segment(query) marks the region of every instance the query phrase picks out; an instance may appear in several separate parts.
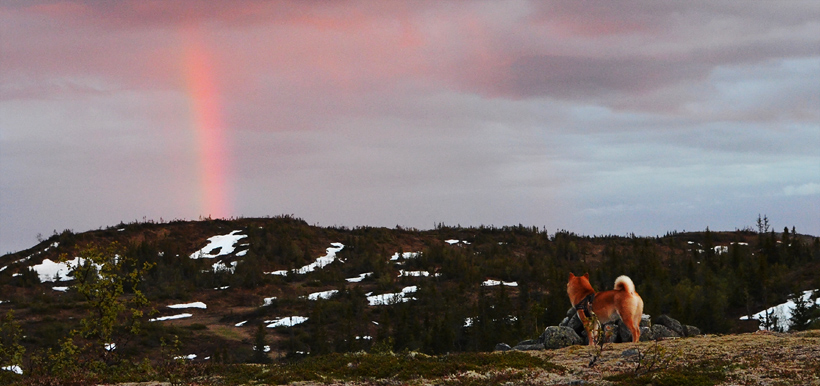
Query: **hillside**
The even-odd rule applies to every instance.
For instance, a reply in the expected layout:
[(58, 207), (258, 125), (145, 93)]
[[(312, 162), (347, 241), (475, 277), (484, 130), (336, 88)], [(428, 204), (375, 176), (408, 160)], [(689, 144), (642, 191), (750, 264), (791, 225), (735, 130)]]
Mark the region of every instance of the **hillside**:
[[(570, 307), (565, 288), (568, 272), (589, 272), (596, 290), (609, 289), (616, 276), (626, 274), (633, 278), (646, 304), (644, 313), (652, 315), (668, 314), (709, 334), (757, 330), (757, 322), (743, 322), (738, 319), (784, 301), (791, 293), (820, 287), (820, 239), (786, 229), (783, 233), (749, 231), (672, 233), (656, 238), (609, 236), (589, 237), (522, 226), (462, 228), (441, 225), (432, 230), (372, 228), (316, 227), (289, 216), (271, 218), (119, 224), (113, 227), (81, 233), (60, 232), (27, 250), (0, 257), (0, 312), (13, 311), (13, 323), (20, 324), (23, 366), (48, 372), (69, 336), (89, 364), (99, 359), (109, 364), (137, 358), (187, 357), (196, 362), (234, 363), (367, 350), (417, 351), (429, 354), (492, 350), (497, 342), (513, 343), (538, 336), (546, 326), (557, 325)], [(91, 294), (104, 293), (81, 290), (103, 282), (87, 270), (79, 280), (70, 278), (67, 262), (92, 261), (92, 255), (118, 264), (117, 278), (145, 269), (136, 288), (125, 285), (116, 297), (125, 308), (118, 310), (110, 330), (72, 335), (72, 330), (89, 329), (81, 321), (106, 316)]]

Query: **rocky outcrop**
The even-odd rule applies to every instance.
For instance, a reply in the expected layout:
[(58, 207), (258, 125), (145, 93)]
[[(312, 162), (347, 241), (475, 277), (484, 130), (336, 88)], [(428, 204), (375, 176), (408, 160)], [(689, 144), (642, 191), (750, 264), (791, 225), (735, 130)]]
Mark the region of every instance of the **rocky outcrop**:
[[(510, 349), (518, 350), (532, 350), (555, 349), (577, 344), (588, 344), (587, 333), (574, 308), (567, 310), (566, 316), (558, 326), (547, 327), (543, 334), (537, 339), (522, 341)], [(648, 316), (644, 315), (640, 323), (641, 335), (639, 341), (647, 341), (674, 338), (698, 336), (702, 333), (697, 327), (683, 324), (667, 315), (662, 315), (655, 319), (651, 324)], [(603, 324), (603, 336), (607, 339), (607, 343), (632, 342), (632, 335), (626, 325), (619, 320)], [(496, 351), (504, 351), (500, 345), (509, 346), (505, 344), (496, 345)]]

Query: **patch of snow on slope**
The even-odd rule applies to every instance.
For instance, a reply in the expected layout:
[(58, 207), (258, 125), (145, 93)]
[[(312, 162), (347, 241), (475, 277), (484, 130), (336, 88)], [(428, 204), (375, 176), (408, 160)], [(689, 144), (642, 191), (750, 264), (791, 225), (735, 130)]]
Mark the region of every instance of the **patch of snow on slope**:
[(390, 259), (390, 261), (396, 261), (400, 259), (398, 258), (408, 259), (415, 258), (419, 256), (420, 252), (405, 252), (401, 254), (398, 253), (400, 252), (395, 252)]
[[(764, 321), (765, 322), (767, 313), (771, 316), (776, 316), (779, 321), (779, 326), (783, 328), (785, 332), (788, 331), (790, 326), (790, 320), (792, 316), (792, 311), (795, 309), (796, 305), (791, 299), (786, 302), (772, 307), (752, 315), (752, 318), (761, 322), (760, 327), (760, 331), (765, 329)], [(803, 292), (801, 299), (803, 302), (807, 302), (811, 301), (811, 296), (815, 290), (808, 290)], [(744, 316), (739, 319), (742, 320), (749, 320), (748, 316)], [(820, 304), (820, 298), (818, 298), (815, 304)]]
[(23, 372), (22, 368), (18, 365), (11, 365), (13, 366), (8, 366), (0, 367), (0, 369), (4, 370), (5, 371), (10, 371), (22, 376)]
[(400, 302), (404, 302), (415, 299), (411, 297), (407, 297), (407, 295), (414, 293), (418, 290), (418, 286), (409, 286), (404, 288), (398, 293), (389, 293), (377, 295), (367, 296), (368, 303), (372, 306), (383, 305), (388, 305), (395, 304)]
[(337, 290), (327, 290), (329, 291), (325, 291), (317, 292), (309, 294), (307, 298), (310, 300), (314, 300), (315, 301), (320, 299), (324, 299), (325, 300), (329, 299), (339, 291)]
[[(409, 271), (399, 270), (399, 274), (398, 277), (429, 277), (431, 274), (427, 271)], [(435, 273), (433, 274), (432, 275), (434, 277), (438, 277), (442, 275), (439, 273)]]
[(249, 321), (245, 320), (247, 321), (243, 321), (235, 324), (235, 327), (240, 327), (246, 324)]
[(262, 307), (263, 306), (268, 306), (272, 305), (273, 300), (275, 300), (278, 298), (274, 296), (275, 297), (272, 297), (264, 298)]
[(186, 318), (194, 316), (193, 315), (189, 313), (181, 313), (183, 314), (174, 315), (149, 319), (149, 322), (162, 321), (168, 320), (181, 319)]
[[(298, 274), (304, 274), (320, 269), (336, 260), (336, 254), (345, 247), (342, 243), (334, 242), (336, 243), (331, 243), (332, 246), (326, 249), (326, 255), (318, 258), (315, 262), (294, 270), (291, 272)], [(268, 274), (286, 276), (289, 272), (286, 270), (278, 270), (280, 271), (268, 272)]]
[(69, 288), (70, 287), (62, 286), (56, 286), (51, 288), (53, 289), (51, 290), (62, 292), (66, 292)]
[[(190, 255), (190, 259), (207, 258), (215, 258), (217, 257), (231, 254), (235, 249), (234, 245), (241, 239), (247, 237), (247, 235), (241, 235), (237, 234), (242, 230), (236, 230), (226, 235), (219, 235), (208, 238), (209, 243), (206, 246)], [(215, 253), (212, 253), (216, 250), (219, 250)]]
[(362, 281), (367, 277), (373, 275), (373, 272), (366, 272), (368, 273), (363, 273), (356, 277), (350, 278), (346, 278), (347, 283), (348, 282), (357, 283)]
[(238, 261), (230, 262), (230, 266), (227, 265), (220, 260), (212, 265), (214, 274), (215, 273), (224, 272), (228, 272), (232, 274), (236, 272), (235, 271)]
[(177, 309), (194, 308), (207, 309), (207, 305), (203, 302), (191, 302), (193, 303), (177, 304), (169, 305), (167, 306), (168, 308)]
[(501, 285), (513, 287), (517, 287), (519, 283), (515, 282), (505, 282), (489, 279), (482, 283), (482, 286), (496, 286)]
[(36, 271), (39, 277), (41, 282), (68, 281), (75, 279), (69, 275), (70, 270), (79, 265), (84, 263), (85, 259), (76, 256), (73, 260), (69, 260), (61, 263), (52, 261), (49, 259), (44, 259), (42, 263), (31, 267), (29, 269)]
[(306, 322), (308, 319), (308, 317), (298, 316), (291, 316), (289, 317), (277, 318), (273, 320), (268, 320), (264, 323), (270, 323), (266, 326), (269, 328), (282, 327), (289, 327)]

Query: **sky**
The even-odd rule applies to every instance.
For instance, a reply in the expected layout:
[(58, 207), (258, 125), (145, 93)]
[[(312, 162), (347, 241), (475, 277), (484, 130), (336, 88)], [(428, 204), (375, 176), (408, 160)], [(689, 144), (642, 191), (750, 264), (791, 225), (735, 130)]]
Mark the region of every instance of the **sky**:
[(0, 0), (0, 254), (22, 250), (64, 228), (79, 232), (132, 222), (293, 215), (316, 225), (432, 228), (436, 225), (523, 225), (590, 235), (662, 235), (669, 231), (732, 230), (753, 226), (761, 214), (778, 230), (794, 226), (799, 234), (820, 234), (820, 1), (412, 1), (356, 1), (166, 0), (80, 1)]

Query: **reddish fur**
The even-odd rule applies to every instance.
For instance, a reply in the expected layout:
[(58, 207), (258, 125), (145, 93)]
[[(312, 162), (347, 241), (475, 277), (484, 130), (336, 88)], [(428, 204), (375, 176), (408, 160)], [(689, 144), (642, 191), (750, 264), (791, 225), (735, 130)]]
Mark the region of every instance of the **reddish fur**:
[[(600, 324), (615, 320), (620, 317), (632, 334), (633, 342), (638, 342), (640, 337), (640, 322), (643, 311), (643, 301), (635, 290), (631, 279), (625, 276), (617, 277), (615, 284), (615, 289), (596, 293), (590, 284), (588, 273), (580, 277), (570, 273), (567, 285), (567, 293), (573, 305), (577, 304), (590, 294), (596, 294), (591, 307), (592, 312), (598, 317)], [(587, 319), (582, 311), (577, 312), (583, 323)], [(592, 337), (589, 324), (585, 323), (588, 336)], [(590, 339), (589, 345), (594, 345), (594, 339)]]

